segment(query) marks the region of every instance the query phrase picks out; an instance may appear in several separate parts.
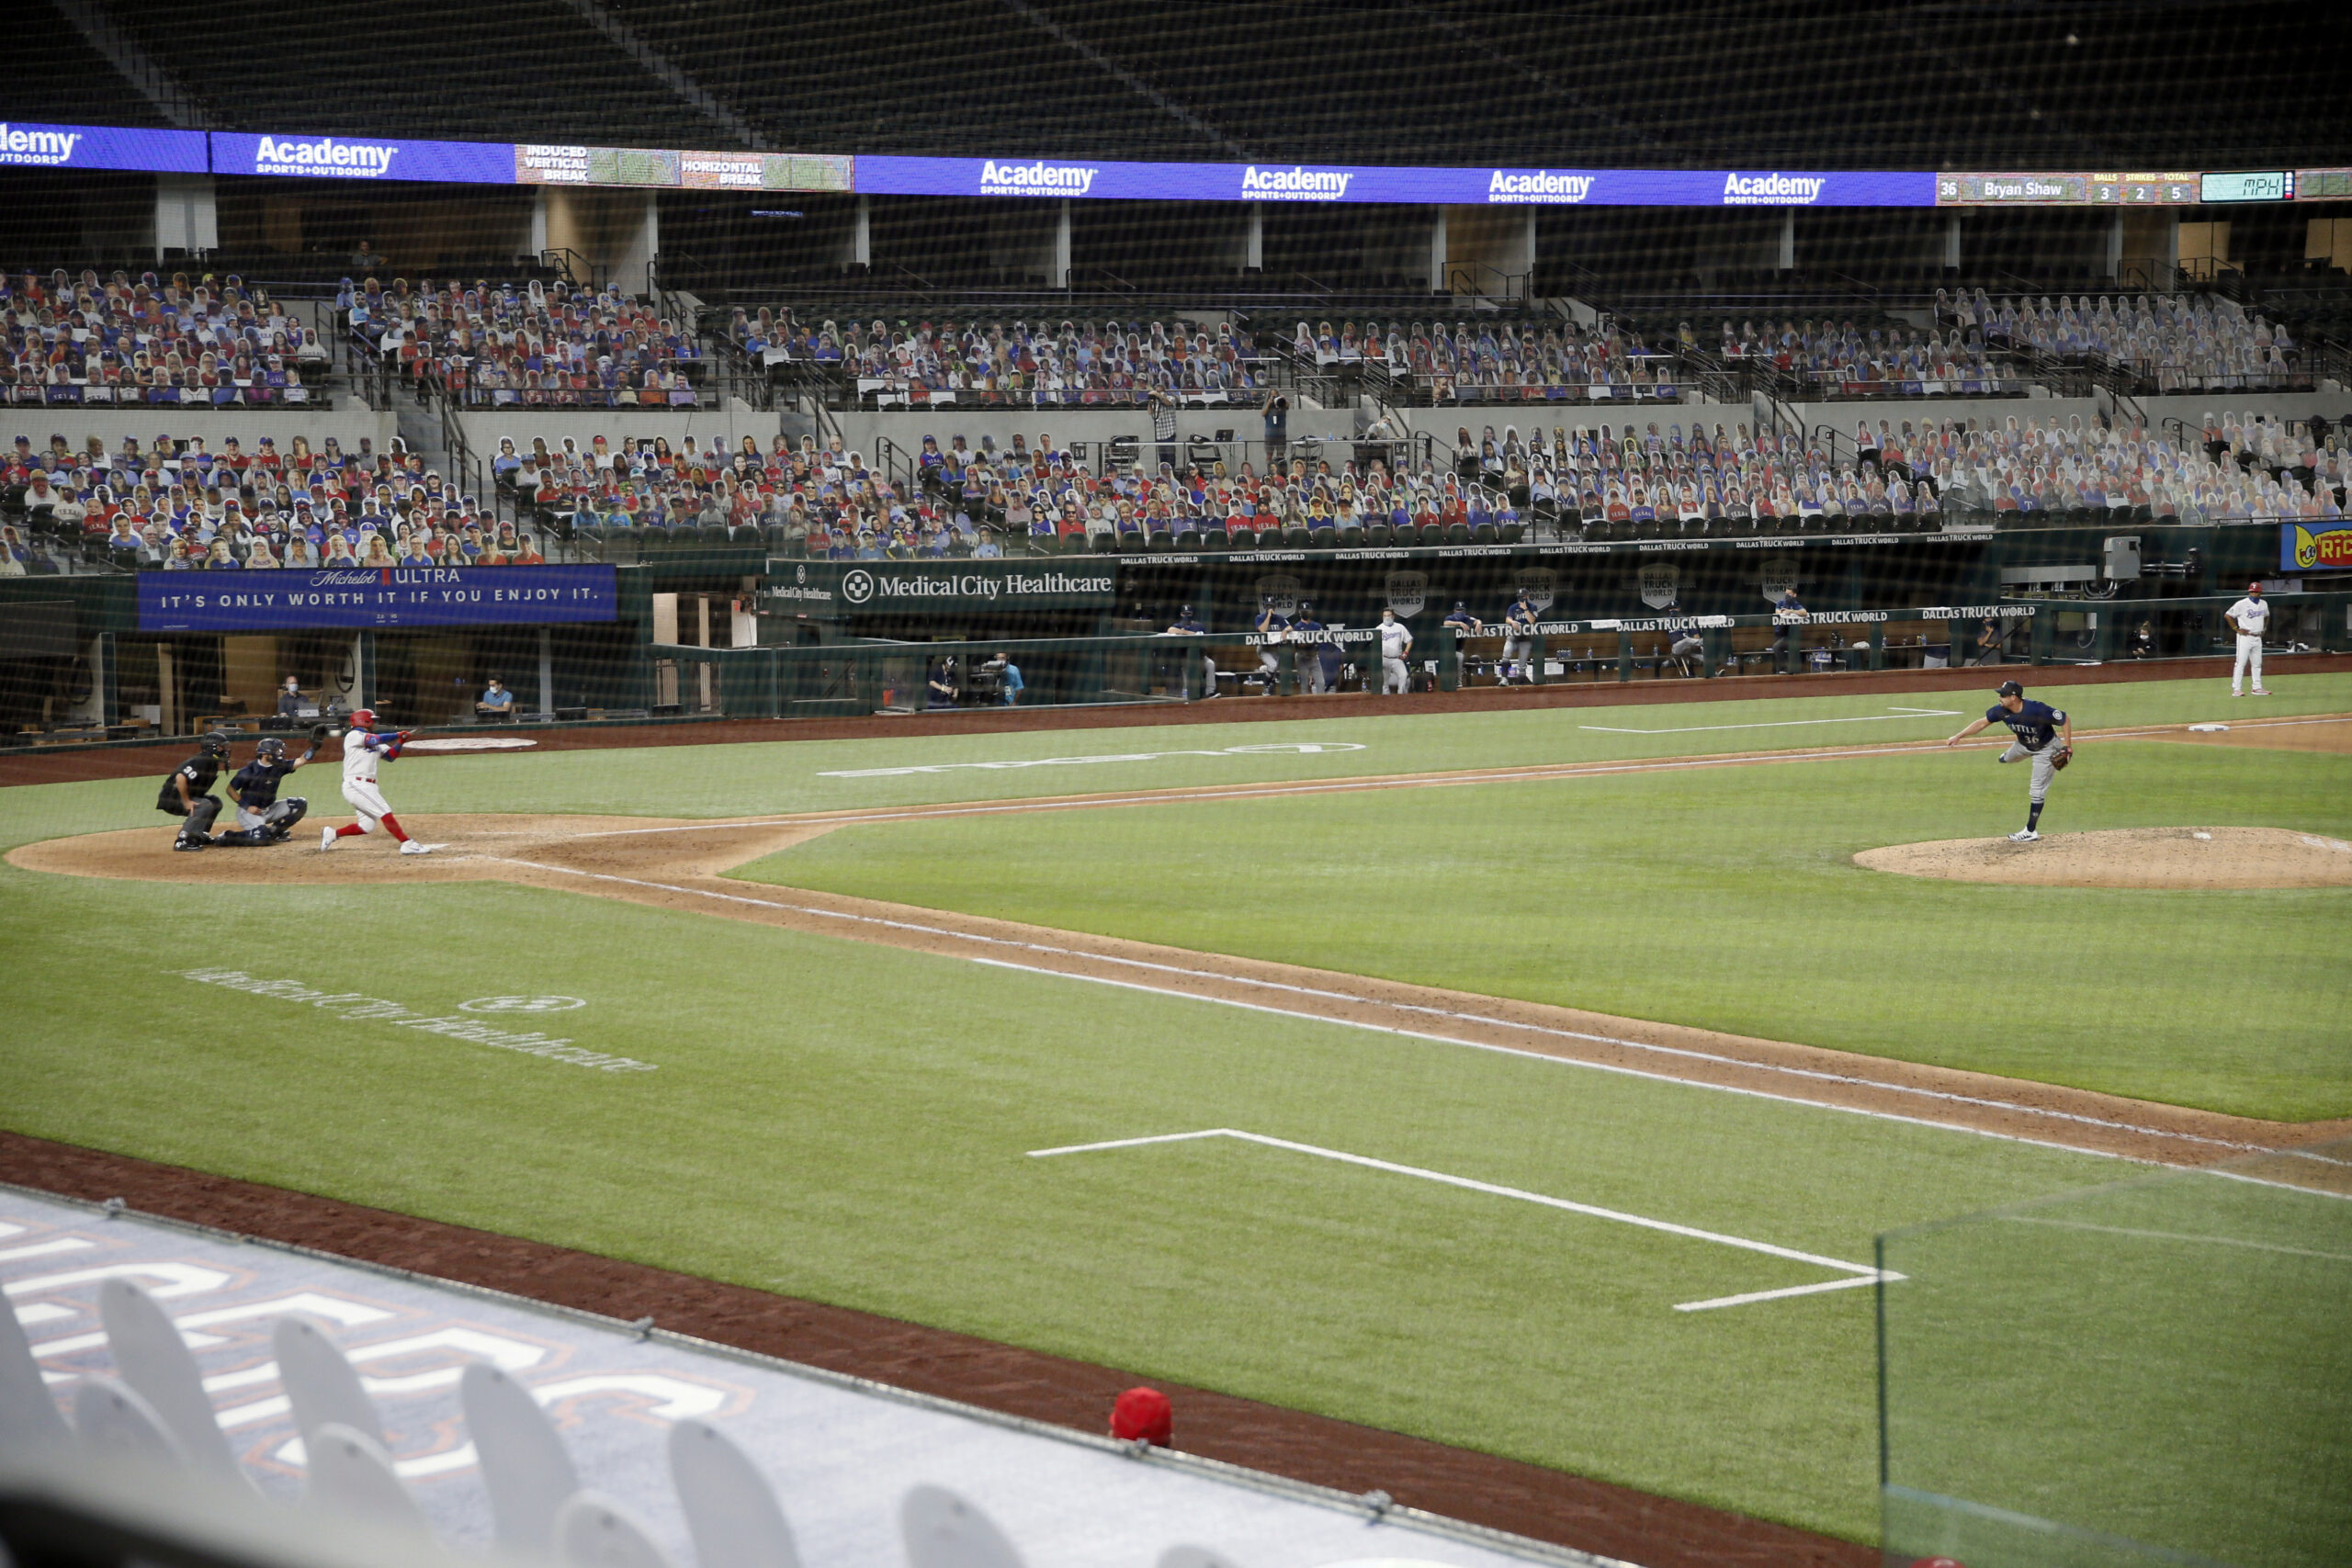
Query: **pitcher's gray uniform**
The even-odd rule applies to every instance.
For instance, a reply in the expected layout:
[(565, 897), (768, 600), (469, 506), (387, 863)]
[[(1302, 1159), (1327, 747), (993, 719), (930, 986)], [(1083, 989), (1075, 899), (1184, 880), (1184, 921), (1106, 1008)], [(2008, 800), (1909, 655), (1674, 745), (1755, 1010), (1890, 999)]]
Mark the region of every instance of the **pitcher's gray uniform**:
[(1996, 723), (2009, 728), (2015, 739), (1996, 761), (2001, 763), (2030, 761), (2029, 819), (2024, 829), (2009, 836), (2014, 842), (2038, 842), (2038, 824), (2052, 779), (2071, 760), (2071, 721), (2066, 714), (2037, 700), (2025, 699), (2020, 682), (2007, 680), (1997, 689), (1998, 703), (1946, 742), (1949, 748)]

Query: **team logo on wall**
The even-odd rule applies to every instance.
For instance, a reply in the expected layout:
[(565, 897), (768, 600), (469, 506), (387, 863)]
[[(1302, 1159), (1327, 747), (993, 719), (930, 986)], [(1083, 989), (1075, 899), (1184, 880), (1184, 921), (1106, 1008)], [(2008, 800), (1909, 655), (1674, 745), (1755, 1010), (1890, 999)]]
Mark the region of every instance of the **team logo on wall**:
[(1301, 592), (1300, 581), (1295, 575), (1274, 574), (1257, 579), (1256, 588), (1261, 603), (1271, 598), (1272, 610), (1285, 617), (1295, 615)]
[(1676, 603), (1679, 596), (1679, 566), (1672, 561), (1643, 563), (1639, 574), (1639, 591), (1644, 603), (1655, 609), (1664, 610)]
[(1539, 614), (1551, 608), (1555, 602), (1556, 591), (1556, 573), (1550, 568), (1530, 567), (1518, 571), (1514, 581), (1515, 593), (1526, 598), (1531, 606)]
[(1386, 573), (1385, 587), (1385, 604), (1401, 617), (1409, 617), (1420, 612), (1427, 603), (1429, 581), (1426, 572), (1413, 570), (1396, 570)]
[(1763, 599), (1775, 604), (1783, 594), (1795, 589), (1799, 581), (1798, 562), (1794, 558), (1769, 558), (1761, 563), (1759, 585)]

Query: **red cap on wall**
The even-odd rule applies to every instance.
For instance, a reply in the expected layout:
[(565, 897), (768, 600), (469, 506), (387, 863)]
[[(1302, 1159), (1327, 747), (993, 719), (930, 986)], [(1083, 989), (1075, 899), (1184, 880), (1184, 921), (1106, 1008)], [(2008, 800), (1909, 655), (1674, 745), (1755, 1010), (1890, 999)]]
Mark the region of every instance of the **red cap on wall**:
[(1172, 1406), (1165, 1394), (1150, 1387), (1136, 1387), (1124, 1392), (1115, 1402), (1111, 1422), (1111, 1436), (1125, 1442), (1144, 1439), (1157, 1447), (1170, 1447), (1172, 1433)]

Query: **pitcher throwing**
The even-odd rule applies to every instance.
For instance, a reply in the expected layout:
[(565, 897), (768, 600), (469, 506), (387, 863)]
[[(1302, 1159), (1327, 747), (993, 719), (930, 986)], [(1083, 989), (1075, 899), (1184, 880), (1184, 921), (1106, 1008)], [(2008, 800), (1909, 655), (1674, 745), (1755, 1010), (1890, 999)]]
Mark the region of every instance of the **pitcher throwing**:
[(2003, 682), (1997, 689), (1998, 703), (1945, 743), (1950, 749), (1995, 723), (2006, 725), (2015, 737), (2011, 744), (1996, 760), (2000, 764), (2030, 760), (2030, 810), (2026, 828), (2008, 836), (2013, 842), (2029, 843), (2039, 841), (2038, 825), (2052, 778), (2071, 761), (2071, 720), (2066, 713), (2024, 696), (2021, 684), (2013, 680)]
[(338, 839), (371, 832), (379, 823), (400, 843), (400, 853), (421, 856), (439, 847), (420, 842), (405, 833), (384, 799), (377, 778), (380, 761), (398, 759), (410, 730), (379, 736), (371, 729), (376, 716), (370, 708), (354, 709), (344, 737), (342, 794), (359, 819), (340, 828), (322, 826), (320, 848), (322, 852), (331, 850)]

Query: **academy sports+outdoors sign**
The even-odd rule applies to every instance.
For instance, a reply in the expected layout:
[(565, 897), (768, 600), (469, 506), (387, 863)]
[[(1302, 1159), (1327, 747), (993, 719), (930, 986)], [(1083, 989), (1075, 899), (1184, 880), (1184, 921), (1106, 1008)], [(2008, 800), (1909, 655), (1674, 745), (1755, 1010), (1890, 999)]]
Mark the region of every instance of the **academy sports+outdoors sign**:
[(210, 171), (209, 145), (204, 132), (85, 126), (50, 125), (11, 121), (0, 124), (0, 166), (132, 171), (202, 175)]
[(1243, 164), (1138, 163), (1110, 160), (968, 159), (861, 154), (855, 158), (854, 188), (861, 193), (945, 197), (1051, 197), (1091, 199), (1486, 205), (1761, 206), (1934, 206), (1936, 178), (1928, 173), (1850, 172), (1616, 170), (1498, 167), (1463, 168)]
[(514, 160), (513, 145), (396, 139), (262, 133), (211, 132), (211, 171), (216, 175), (489, 184), (514, 184)]
[[(1939, 205), (2184, 205), (2200, 200), (2198, 172), (1962, 174), (1903, 171), (1581, 169), (1132, 163), (1082, 158), (948, 158), (460, 142), (293, 133), (201, 132), (0, 122), (0, 164), (174, 173), (506, 185), (526, 184), (843, 191), (890, 195), (1179, 200), (1680, 207), (1930, 207)], [(2352, 185), (2346, 171), (2314, 171), (2317, 191)], [(2281, 199), (2290, 199), (2298, 182), (2280, 179)]]
[(228, 632), (614, 622), (618, 617), (616, 570), (611, 564), (543, 567), (374, 568), (139, 573), (139, 629), (143, 632)]
[(947, 158), (594, 147), (571, 144), (463, 142), (286, 131), (204, 133), (105, 127), (10, 123), (0, 127), (0, 165), (124, 169), (150, 172), (491, 185), (567, 184), (596, 186), (835, 190), (890, 195), (1257, 202), (1644, 206), (1933, 206), (1937, 176), (1926, 172), (1857, 171), (1562, 169), (1495, 166), (1461, 168), (1259, 164), (1135, 163), (1079, 158)]

